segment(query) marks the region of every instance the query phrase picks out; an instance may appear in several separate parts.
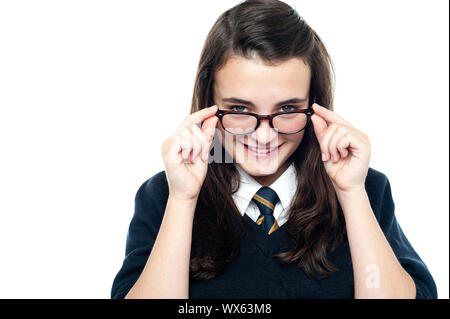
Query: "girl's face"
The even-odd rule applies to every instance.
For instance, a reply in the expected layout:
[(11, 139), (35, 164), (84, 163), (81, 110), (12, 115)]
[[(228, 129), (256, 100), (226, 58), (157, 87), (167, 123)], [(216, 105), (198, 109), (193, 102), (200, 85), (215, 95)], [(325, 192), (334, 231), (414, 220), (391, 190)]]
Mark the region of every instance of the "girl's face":
[[(214, 100), (221, 110), (255, 113), (261, 115), (266, 115), (298, 109), (308, 109), (311, 72), (309, 67), (301, 58), (294, 58), (273, 66), (264, 64), (261, 60), (254, 58), (250, 59), (234, 56), (229, 58), (223, 67), (216, 72), (214, 86)], [(221, 142), (225, 149), (244, 170), (262, 185), (269, 185), (279, 177), (289, 165), (287, 161), (303, 140), (304, 131), (292, 135), (278, 134), (276, 130), (271, 128), (268, 120), (262, 120), (257, 130), (247, 135), (235, 135), (224, 131), (223, 127), (219, 123)], [(285, 102), (296, 98), (297, 101)]]

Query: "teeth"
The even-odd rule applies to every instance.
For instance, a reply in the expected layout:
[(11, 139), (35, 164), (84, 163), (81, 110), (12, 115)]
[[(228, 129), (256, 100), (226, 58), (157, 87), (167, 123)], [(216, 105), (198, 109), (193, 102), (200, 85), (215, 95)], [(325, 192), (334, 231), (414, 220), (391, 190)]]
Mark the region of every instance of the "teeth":
[(271, 149), (256, 149), (247, 145), (248, 149), (255, 152), (260, 153), (268, 153), (273, 151), (278, 148), (278, 146), (274, 147)]

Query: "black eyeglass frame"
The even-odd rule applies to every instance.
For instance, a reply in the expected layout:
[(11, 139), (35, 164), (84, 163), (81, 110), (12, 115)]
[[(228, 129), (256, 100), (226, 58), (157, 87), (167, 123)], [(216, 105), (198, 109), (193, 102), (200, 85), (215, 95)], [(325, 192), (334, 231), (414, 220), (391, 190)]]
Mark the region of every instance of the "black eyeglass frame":
[[(246, 135), (251, 134), (257, 130), (262, 120), (268, 120), (271, 128), (274, 129), (276, 128), (273, 125), (273, 118), (277, 116), (282, 115), (296, 113), (303, 113), (307, 115), (307, 121), (305, 125), (302, 129), (295, 132), (289, 133), (285, 133), (277, 131), (278, 134), (282, 134), (287, 135), (296, 134), (304, 130), (308, 126), (311, 121), (311, 116), (315, 113), (311, 106), (307, 109), (305, 109), (285, 112), (281, 112), (268, 115), (259, 115), (254, 113), (240, 112), (234, 111), (218, 110), (215, 115), (218, 117), (222, 127), (227, 132), (234, 135)], [(254, 117), (258, 120), (256, 126), (253, 131), (248, 132), (244, 133), (237, 133), (231, 132), (226, 129), (223, 124), (223, 117), (228, 114), (249, 115)]]

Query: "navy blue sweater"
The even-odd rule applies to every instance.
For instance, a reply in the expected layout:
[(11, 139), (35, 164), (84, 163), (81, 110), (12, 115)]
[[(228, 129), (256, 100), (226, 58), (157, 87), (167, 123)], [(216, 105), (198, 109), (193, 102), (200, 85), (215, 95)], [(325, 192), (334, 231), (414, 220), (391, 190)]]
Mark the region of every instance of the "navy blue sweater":
[[(208, 281), (190, 281), (189, 286), (189, 298), (354, 298), (354, 284), (352, 264), (348, 241), (344, 241), (339, 247), (328, 255), (329, 259), (339, 270), (325, 279), (319, 280), (310, 279), (298, 264), (282, 265), (270, 256), (281, 252), (286, 242), (285, 224), (268, 237), (262, 229), (246, 215), (244, 215), (245, 232), (240, 232), (240, 253), (236, 260), (221, 274)], [(169, 192), (165, 172), (163, 171), (153, 176), (142, 185), (137, 192), (135, 200), (135, 211), (129, 227), (127, 238), (125, 259), (121, 268), (114, 280), (111, 292), (111, 298), (124, 298), (139, 277), (146, 263), (156, 238), (164, 214)], [(396, 219), (390, 185), (385, 175), (369, 167), (365, 185), (372, 209), (385, 235), (400, 263), (413, 279), (416, 286), (416, 298), (437, 298), (437, 290), (432, 276), (405, 236)], [(254, 234), (256, 234), (256, 246), (254, 242)]]

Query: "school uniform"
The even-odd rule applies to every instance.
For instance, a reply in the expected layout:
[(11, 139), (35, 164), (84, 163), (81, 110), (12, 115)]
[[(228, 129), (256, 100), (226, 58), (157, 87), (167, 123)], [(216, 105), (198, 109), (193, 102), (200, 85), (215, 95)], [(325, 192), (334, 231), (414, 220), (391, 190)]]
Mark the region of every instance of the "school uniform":
[[(296, 183), (295, 167), (291, 165), (270, 187), (278, 196), (278, 202), (271, 208), (277, 227), (269, 236), (261, 223), (261, 213), (258, 209), (260, 203), (252, 199), (262, 186), (237, 165), (241, 178), (241, 185), (238, 191), (233, 195), (233, 199), (244, 220), (244, 231), (239, 230), (240, 242), (240, 254), (236, 259), (223, 273), (208, 281), (189, 281), (189, 298), (347, 298), (354, 298), (354, 287), (353, 270), (348, 241), (346, 239), (335, 251), (328, 253), (328, 260), (339, 269), (324, 280), (311, 280), (297, 263), (283, 265), (270, 257), (284, 251), (289, 247), (285, 229), (289, 208), (295, 195)], [(134, 215), (130, 224), (127, 238), (125, 259), (120, 270), (114, 280), (111, 292), (111, 298), (124, 298), (139, 277), (146, 263), (156, 238), (164, 214), (169, 192), (165, 172), (163, 171), (148, 179), (136, 193)], [(427, 267), (411, 245), (397, 222), (394, 212), (394, 204), (388, 179), (384, 174), (369, 167), (365, 185), (372, 209), (387, 239), (400, 263), (413, 279), (416, 286), (416, 298), (437, 298), (437, 291), (435, 283)]]

